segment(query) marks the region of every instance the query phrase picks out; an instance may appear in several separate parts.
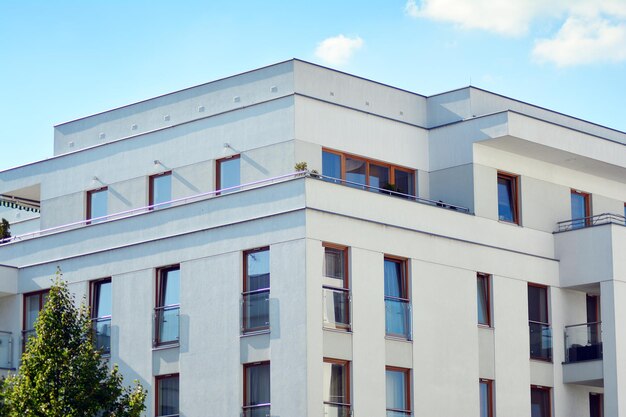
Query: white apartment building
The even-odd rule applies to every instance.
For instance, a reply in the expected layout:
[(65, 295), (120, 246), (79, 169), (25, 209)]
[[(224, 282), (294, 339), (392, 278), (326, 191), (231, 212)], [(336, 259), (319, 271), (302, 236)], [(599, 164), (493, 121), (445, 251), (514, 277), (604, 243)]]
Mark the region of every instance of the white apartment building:
[(0, 364), (5, 374), (15, 369), (56, 270), (60, 266), (72, 292), (90, 303), (98, 344), (129, 380), (138, 379), (149, 391), (146, 416), (217, 417), (422, 417), (626, 417), (626, 133), (471, 87), (427, 97), (298, 60), (280, 63), (54, 126), (54, 157), (0, 172), (0, 216), (10, 221), (12, 236), (0, 243)]

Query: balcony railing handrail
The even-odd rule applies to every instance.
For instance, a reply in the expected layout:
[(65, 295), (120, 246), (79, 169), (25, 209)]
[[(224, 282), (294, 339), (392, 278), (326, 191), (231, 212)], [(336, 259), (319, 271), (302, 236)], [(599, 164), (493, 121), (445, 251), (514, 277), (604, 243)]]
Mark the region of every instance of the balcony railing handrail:
[(156, 311), (161, 311), (159, 310), (168, 311), (179, 309), (180, 309), (180, 304), (174, 304), (170, 305), (158, 306), (153, 309)]
[(551, 327), (551, 325), (550, 323), (542, 322), (531, 320), (529, 320), (529, 324), (535, 324), (542, 325), (547, 327)]
[(98, 322), (111, 321), (112, 317), (111, 315), (107, 316), (97, 317), (92, 317), (90, 320), (93, 322)]
[(580, 229), (600, 225), (609, 224), (626, 225), (626, 218), (624, 215), (613, 213), (603, 213), (596, 215), (578, 218), (557, 222), (557, 228), (556, 232), (561, 232)]
[(393, 195), (416, 201), (416, 202), (448, 209), (469, 214), (470, 210), (469, 208), (448, 203), (441, 201), (437, 201), (418, 197), (414, 195), (402, 193), (395, 191), (369, 185), (359, 183), (334, 177), (321, 175), (322, 174), (312, 174), (307, 172), (307, 176), (312, 178), (332, 180), (332, 182), (339, 182), (346, 185), (353, 185), (360, 188), (379, 191), (386, 194)]
[(271, 403), (261, 403), (263, 404), (247, 405), (242, 406), (243, 409), (250, 409), (264, 407), (271, 406)]
[(324, 404), (329, 405), (338, 406), (347, 407), (351, 407), (351, 404), (349, 403), (344, 403), (328, 401), (324, 401)]
[(568, 328), (587, 326), (595, 325), (599, 325), (603, 322), (601, 321), (595, 321), (597, 322), (579, 323), (581, 324), (568, 325), (564, 326), (565, 328), (566, 329), (570, 329)]
[(246, 291), (242, 292), (242, 296), (244, 296), (262, 293), (266, 292), (270, 292), (270, 287), (266, 287), (266, 288), (259, 289), (248, 291)]
[(8, 331), (4, 331), (0, 330), (0, 334), (6, 334), (12, 336), (12, 332)]
[(350, 290), (349, 288), (335, 287), (327, 285), (323, 285), (322, 288), (327, 290), (343, 292), (350, 292)]
[(384, 298), (386, 300), (396, 301), (406, 303), (410, 303), (410, 299), (406, 298), (397, 297), (393, 296), (389, 296), (385, 295)]

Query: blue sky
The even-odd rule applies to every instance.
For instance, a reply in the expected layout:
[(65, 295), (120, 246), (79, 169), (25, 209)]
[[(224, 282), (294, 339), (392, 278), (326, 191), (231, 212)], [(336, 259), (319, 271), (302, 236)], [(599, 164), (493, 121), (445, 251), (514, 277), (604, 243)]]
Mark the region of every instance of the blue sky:
[(437, 0), (307, 1), (170, 1), (150, 0), (55, 1), (3, 0), (0, 15), (0, 170), (52, 156), (53, 125), (115, 107), (295, 57), (427, 95), (470, 84), (626, 132), (626, 0)]

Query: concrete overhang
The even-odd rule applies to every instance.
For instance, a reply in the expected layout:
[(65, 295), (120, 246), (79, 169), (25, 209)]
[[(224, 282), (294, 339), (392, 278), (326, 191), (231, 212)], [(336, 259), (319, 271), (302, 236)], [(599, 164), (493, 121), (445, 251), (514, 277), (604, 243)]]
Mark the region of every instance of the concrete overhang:
[(563, 363), (563, 382), (566, 384), (574, 384), (598, 387), (604, 387), (603, 370), (603, 361), (601, 358), (600, 360), (596, 360), (572, 363)]
[(0, 265), (0, 297), (17, 294), (18, 285), (17, 284), (18, 272), (18, 268), (4, 265)]

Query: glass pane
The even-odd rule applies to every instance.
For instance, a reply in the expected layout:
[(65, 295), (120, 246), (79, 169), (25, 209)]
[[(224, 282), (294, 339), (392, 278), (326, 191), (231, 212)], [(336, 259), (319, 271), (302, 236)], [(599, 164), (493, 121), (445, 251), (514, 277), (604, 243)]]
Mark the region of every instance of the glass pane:
[(370, 186), (378, 188), (383, 188), (389, 185), (389, 168), (387, 167), (370, 164), (369, 183)]
[(248, 331), (258, 329), (263, 329), (269, 327), (269, 291), (262, 291), (243, 295), (243, 325), (244, 331)]
[(395, 179), (396, 191), (403, 194), (415, 195), (414, 175), (415, 174), (395, 169)]
[[(354, 159), (346, 156), (346, 180), (353, 183), (365, 185), (366, 183), (366, 162), (362, 160)], [(358, 187), (358, 185), (352, 184), (347, 184), (351, 186)]]
[[(270, 365), (266, 363), (252, 366), (246, 366), (246, 380), (245, 395), (246, 401), (245, 406), (264, 404), (270, 404)], [(250, 416), (258, 414), (250, 414)]]
[(324, 404), (324, 417), (351, 417), (351, 407), (342, 405), (330, 404)]
[(327, 152), (322, 152), (322, 174), (324, 177), (328, 177), (340, 179), (342, 178), (341, 173), (341, 156), (336, 154)]
[(488, 383), (484, 382), (480, 382), (480, 417), (490, 417), (490, 388)]
[(588, 216), (587, 209), (587, 204), (586, 196), (578, 193), (572, 192), (571, 195), (571, 214), (572, 220), (580, 219), (582, 220), (574, 221), (572, 223), (572, 228), (577, 228), (584, 227), (585, 223), (584, 218)]
[(174, 342), (179, 340), (179, 307), (171, 307), (167, 308), (156, 310), (158, 331), (158, 338), (157, 342), (160, 343)]
[(547, 325), (530, 322), (529, 325), (530, 353), (530, 358), (539, 359), (550, 361), (552, 358), (552, 340), (551, 327)]
[(26, 325), (24, 330), (29, 330), (34, 329), (34, 324), (38, 316), (40, 309), (40, 300), (41, 294), (35, 294), (37, 295), (26, 296), (26, 321), (25, 325)]
[(385, 299), (385, 309), (386, 315), (385, 319), (386, 329), (386, 334), (403, 337), (410, 339), (410, 305), (408, 301), (397, 300), (393, 299)]
[[(171, 174), (165, 174), (159, 176), (151, 177), (152, 181), (152, 200), (150, 204), (153, 205), (163, 203), (171, 200)], [(163, 205), (158, 207), (163, 209), (167, 205)]]
[(549, 323), (547, 303), (547, 288), (528, 285), (528, 302), (529, 320), (541, 323)]
[(345, 267), (344, 263), (345, 257), (345, 251), (333, 248), (325, 248), (324, 269), (324, 276), (329, 278), (333, 278), (341, 281), (336, 283), (338, 287), (344, 287)]
[(158, 379), (158, 415), (160, 416), (175, 415), (179, 413), (179, 376)]
[(246, 408), (243, 412), (243, 417), (271, 417), (271, 415), (270, 406), (259, 406), (261, 407)]
[(347, 404), (348, 397), (347, 396), (348, 389), (347, 382), (348, 375), (347, 374), (347, 366), (343, 363), (334, 363), (324, 362), (324, 385), (323, 387), (324, 401), (329, 402), (343, 404)]
[(108, 193), (106, 189), (101, 191), (94, 191), (89, 193), (90, 203), (90, 213), (88, 213), (88, 219), (101, 217), (107, 215), (107, 197)]
[(337, 290), (329, 288), (323, 288), (324, 304), (324, 327), (348, 329), (350, 324), (349, 319), (349, 291)]
[(385, 296), (401, 298), (406, 298), (403, 282), (403, 262), (385, 259), (384, 264), (384, 274)]
[(590, 393), (589, 395), (590, 413), (590, 417), (604, 417), (603, 396), (600, 394)]
[[(240, 184), (240, 157), (219, 161), (220, 169), (220, 183), (217, 187), (221, 190), (228, 188), (236, 187)], [(226, 193), (236, 191), (240, 188), (234, 188), (221, 192)]]
[(499, 220), (513, 222), (515, 221), (514, 214), (514, 200), (512, 179), (502, 177), (498, 177), (498, 202)]
[(406, 395), (407, 389), (406, 372), (402, 371), (386, 370), (386, 405), (387, 409), (404, 410), (408, 410), (408, 404)]
[(270, 281), (269, 250), (264, 250), (247, 253), (247, 273), (246, 292), (253, 291), (270, 287)]
[(100, 350), (104, 353), (110, 353), (111, 324), (111, 319), (96, 319), (93, 323), (93, 328), (95, 336), (94, 345), (95, 343), (95, 348)]
[(531, 417), (550, 417), (550, 393), (548, 390), (533, 388), (531, 388)]
[(165, 270), (161, 272), (161, 292), (161, 306), (178, 305), (180, 302), (180, 269), (172, 269), (170, 270)]
[(112, 301), (111, 296), (111, 281), (107, 282), (102, 282), (96, 283), (96, 304), (95, 317), (100, 317), (111, 316), (111, 307)]
[(478, 323), (480, 324), (489, 325), (489, 294), (488, 277), (484, 276), (477, 276), (477, 294), (478, 316)]

